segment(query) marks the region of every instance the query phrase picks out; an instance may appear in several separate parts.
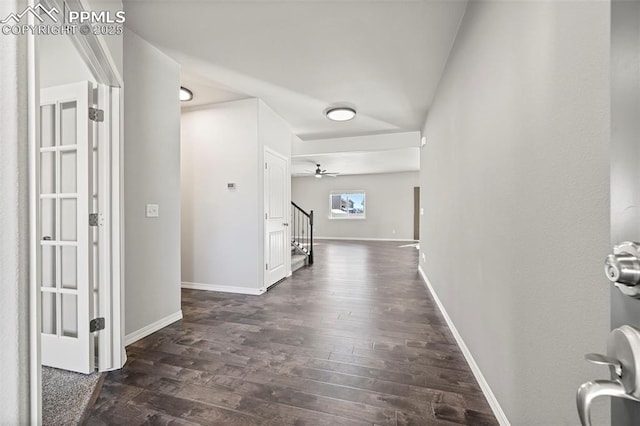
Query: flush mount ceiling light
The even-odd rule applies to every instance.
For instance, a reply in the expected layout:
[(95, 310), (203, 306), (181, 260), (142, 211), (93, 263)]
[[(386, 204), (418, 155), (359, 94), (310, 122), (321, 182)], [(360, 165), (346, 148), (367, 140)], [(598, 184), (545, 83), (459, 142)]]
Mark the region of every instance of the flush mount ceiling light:
[(179, 97), (181, 102), (185, 102), (190, 101), (193, 99), (193, 92), (190, 90), (184, 87), (180, 87), (180, 95)]
[(356, 110), (350, 107), (332, 107), (326, 111), (327, 118), (333, 121), (348, 121), (356, 117)]

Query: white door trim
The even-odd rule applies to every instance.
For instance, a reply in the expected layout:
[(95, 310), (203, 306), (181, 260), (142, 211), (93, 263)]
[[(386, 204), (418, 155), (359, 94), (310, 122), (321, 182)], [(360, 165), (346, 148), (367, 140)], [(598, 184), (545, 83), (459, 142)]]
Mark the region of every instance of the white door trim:
[(99, 126), (100, 130), (99, 138), (100, 142), (111, 141), (108, 145), (111, 148), (100, 153), (99, 201), (100, 211), (107, 218), (100, 230), (100, 248), (107, 258), (102, 258), (101, 262), (111, 263), (111, 268), (101, 268), (101, 275), (99, 281), (99, 294), (111, 295), (99, 299), (98, 314), (104, 317), (107, 325), (104, 331), (98, 334), (99, 342), (98, 371), (108, 371), (121, 368), (124, 364), (126, 357), (124, 346), (124, 304), (121, 274), (121, 247), (122, 235), (121, 222), (120, 183), (121, 170), (120, 165), (120, 125), (121, 121), (120, 100), (120, 87), (111, 87), (101, 84), (98, 88), (98, 107), (104, 110), (106, 125)]
[[(36, 425), (42, 424), (41, 342), (41, 293), (39, 287), (40, 278), (37, 263), (30, 260), (36, 258), (39, 249), (38, 234), (40, 236), (37, 204), (29, 202), (29, 289), (30, 295), (29, 312), (30, 358), (29, 362), (30, 376), (30, 414), (31, 424)], [(40, 95), (38, 57), (38, 40), (34, 35), (27, 36), (28, 108), (28, 126), (29, 200), (37, 200), (38, 196), (39, 169), (38, 165), (40, 132)], [(35, 18), (30, 14), (28, 20), (29, 25), (35, 24)]]
[(111, 202), (111, 246), (112, 266), (111, 277), (112, 305), (111, 310), (113, 314), (112, 325), (114, 332), (112, 336), (113, 360), (112, 369), (118, 369), (124, 366), (127, 358), (125, 348), (125, 302), (124, 279), (124, 267), (125, 263), (124, 252), (124, 182), (123, 135), (124, 130), (123, 123), (123, 107), (122, 89), (118, 87), (110, 87), (111, 125)]
[[(109, 51), (103, 36), (91, 33), (86, 35), (81, 34), (79, 31), (74, 34), (69, 34), (68, 36), (74, 45), (95, 79), (98, 83), (113, 87), (123, 87), (123, 79), (118, 70), (114, 60)], [(67, 9), (78, 11), (91, 10), (87, 0), (41, 0), (41, 3), (54, 7), (61, 11)]]

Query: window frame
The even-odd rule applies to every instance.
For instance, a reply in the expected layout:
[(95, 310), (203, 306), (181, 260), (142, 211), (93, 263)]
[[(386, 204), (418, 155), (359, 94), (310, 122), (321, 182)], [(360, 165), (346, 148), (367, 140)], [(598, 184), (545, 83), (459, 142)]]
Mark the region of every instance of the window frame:
[[(366, 191), (362, 190), (337, 190), (329, 192), (329, 213), (328, 220), (365, 220), (366, 218), (367, 207), (366, 198)], [(362, 195), (363, 205), (363, 214), (355, 214), (347, 212), (344, 216), (334, 216), (333, 211), (332, 204), (333, 196), (356, 195)]]

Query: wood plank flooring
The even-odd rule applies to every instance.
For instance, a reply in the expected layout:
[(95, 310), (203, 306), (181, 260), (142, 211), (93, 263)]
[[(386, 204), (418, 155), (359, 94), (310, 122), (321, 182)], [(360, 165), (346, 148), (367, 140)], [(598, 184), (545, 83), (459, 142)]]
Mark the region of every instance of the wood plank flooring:
[(394, 242), (321, 241), (316, 247), (315, 265), (302, 269), (261, 296), (251, 296), (189, 290), (182, 291), (184, 319), (128, 347), (128, 362), (122, 370), (108, 374), (88, 420), (89, 425), (119, 424), (292, 425), (497, 425), (496, 421), (455, 341), (417, 273), (417, 249)]

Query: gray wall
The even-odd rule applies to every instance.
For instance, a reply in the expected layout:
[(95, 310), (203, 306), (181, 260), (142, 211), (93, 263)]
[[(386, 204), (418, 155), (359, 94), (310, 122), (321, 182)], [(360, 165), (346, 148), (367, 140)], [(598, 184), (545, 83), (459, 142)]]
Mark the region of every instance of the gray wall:
[[(180, 312), (180, 109), (178, 94), (180, 83), (180, 69), (177, 63), (132, 32), (126, 29), (124, 44), (124, 106), (125, 110), (124, 131), (125, 246), (125, 295), (126, 299), (125, 328), (127, 335)], [(159, 218), (145, 218), (145, 204), (159, 204)]]
[[(603, 260), (609, 251), (609, 2), (477, 2), (470, 2), (425, 126), (427, 144), (421, 155), (421, 187), (425, 214), (422, 221), (421, 248), (427, 259), (420, 263), (512, 425), (546, 425), (577, 424), (575, 390), (586, 379), (608, 377), (607, 369), (588, 365), (582, 358), (586, 352), (603, 351), (609, 326), (609, 287), (602, 273)], [(594, 415), (594, 424), (607, 424), (606, 406), (600, 402)]]
[[(313, 177), (292, 177), (292, 200), (306, 211), (314, 210), (314, 232), (317, 237), (413, 240), (413, 188), (419, 185), (419, 172), (396, 173), (342, 176), (317, 179)], [(364, 190), (366, 194), (365, 206), (367, 219), (351, 219), (347, 220), (329, 219), (329, 194), (333, 191), (348, 191), (351, 190)]]

